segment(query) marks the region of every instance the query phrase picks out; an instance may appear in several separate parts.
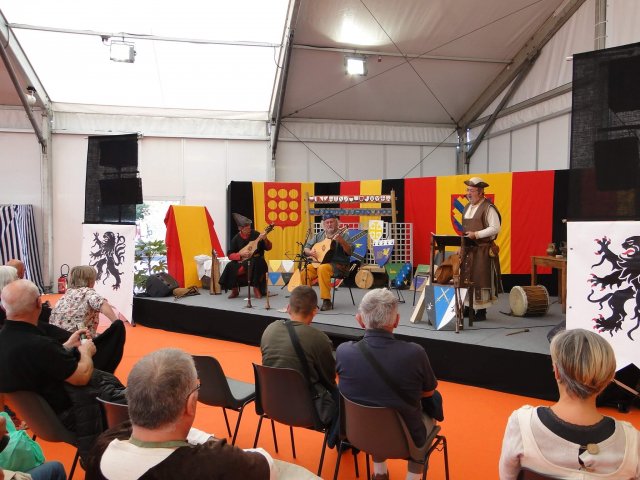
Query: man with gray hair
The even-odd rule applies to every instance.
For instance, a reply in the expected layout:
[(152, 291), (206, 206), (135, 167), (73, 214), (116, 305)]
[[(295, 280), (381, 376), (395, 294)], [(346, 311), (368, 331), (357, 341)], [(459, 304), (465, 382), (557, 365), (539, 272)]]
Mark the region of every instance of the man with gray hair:
[(105, 432), (98, 440), (88, 462), (86, 479), (134, 480), (142, 477), (148, 479), (170, 478), (246, 480), (266, 480), (278, 478), (278, 472), (294, 470), (290, 478), (317, 478), (300, 467), (274, 461), (268, 453), (261, 449), (244, 450), (228, 444), (225, 439), (216, 439), (202, 431), (192, 428), (197, 408), (199, 384), (197, 373), (192, 357), (179, 349), (162, 349), (147, 355), (138, 361), (129, 374), (126, 393), (131, 423), (126, 422)]
[[(395, 295), (387, 289), (377, 289), (367, 292), (360, 304), (355, 320), (366, 330), (362, 340), (342, 343), (336, 350), (337, 371), (339, 378), (339, 389), (344, 396), (352, 401), (366, 405), (395, 408), (403, 418), (416, 445), (421, 446), (426, 442), (428, 431), (435, 425), (432, 419), (424, 415), (421, 406), (421, 398), (432, 396), (438, 384), (424, 348), (416, 344), (395, 339), (393, 333), (399, 322), (398, 301)], [(374, 457), (374, 473), (373, 480), (389, 480), (386, 459)], [(421, 478), (423, 465), (410, 460), (406, 479), (410, 480)], [(401, 392), (397, 393), (380, 374), (368, 356), (372, 356), (387, 376), (392, 378)], [(410, 405), (405, 398), (414, 400)]]

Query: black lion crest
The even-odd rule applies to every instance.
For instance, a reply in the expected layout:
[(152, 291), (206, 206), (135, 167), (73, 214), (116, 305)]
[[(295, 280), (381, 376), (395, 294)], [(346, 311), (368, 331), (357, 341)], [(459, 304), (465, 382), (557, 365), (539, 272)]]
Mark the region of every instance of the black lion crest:
[[(607, 332), (612, 336), (622, 329), (622, 324), (629, 317), (625, 307), (629, 300), (634, 299), (633, 314), (629, 319), (630, 323), (635, 319), (635, 324), (626, 334), (633, 341), (632, 333), (640, 327), (640, 236), (633, 236), (626, 239), (621, 245), (623, 250), (621, 254), (616, 254), (608, 248), (612, 241), (606, 236), (601, 239), (594, 240), (601, 248), (594, 254), (602, 256), (600, 261), (590, 267), (594, 268), (604, 264), (610, 265), (611, 272), (603, 276), (599, 276), (593, 273), (589, 279), (592, 290), (587, 298), (590, 302), (599, 304), (599, 309), (602, 310), (605, 302), (611, 311), (611, 315), (606, 318), (601, 314), (592, 320), (596, 323), (593, 327), (602, 333)], [(596, 287), (600, 287), (600, 291), (609, 288), (613, 291), (595, 299)]]
[(90, 265), (96, 267), (97, 271), (97, 275), (96, 280), (102, 280), (103, 286), (111, 275), (115, 281), (112, 287), (114, 290), (118, 290), (121, 284), (121, 276), (123, 272), (119, 271), (117, 267), (124, 262), (126, 245), (125, 236), (109, 231), (103, 234), (101, 241), (98, 233), (94, 233), (94, 240), (92, 248), (97, 248), (90, 252)]

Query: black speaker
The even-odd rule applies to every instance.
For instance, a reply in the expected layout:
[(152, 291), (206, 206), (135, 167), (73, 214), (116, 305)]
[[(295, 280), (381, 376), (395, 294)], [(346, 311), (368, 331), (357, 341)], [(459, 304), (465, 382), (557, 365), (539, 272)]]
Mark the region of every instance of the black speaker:
[(111, 205), (126, 205), (139, 204), (143, 203), (141, 178), (132, 178), (103, 179), (99, 181), (100, 186), (101, 204), (106, 206)]
[(102, 140), (99, 147), (100, 153), (100, 158), (99, 162), (100, 166), (115, 168), (137, 168), (138, 164), (138, 156), (137, 139), (133, 139), (123, 138), (124, 139)]
[(178, 282), (171, 276), (167, 273), (163, 273), (153, 274), (148, 277), (146, 283), (146, 294), (151, 297), (163, 297), (170, 296), (175, 288), (179, 288)]
[(640, 172), (639, 165), (640, 161), (638, 147), (638, 137), (626, 137), (610, 140), (596, 141), (594, 145), (594, 158), (597, 189), (601, 191), (625, 190), (639, 187), (638, 177)]
[(638, 78), (640, 78), (640, 56), (637, 55), (613, 60), (609, 63), (608, 88), (608, 98), (609, 108), (614, 112), (622, 112), (640, 110), (640, 90), (638, 87)]

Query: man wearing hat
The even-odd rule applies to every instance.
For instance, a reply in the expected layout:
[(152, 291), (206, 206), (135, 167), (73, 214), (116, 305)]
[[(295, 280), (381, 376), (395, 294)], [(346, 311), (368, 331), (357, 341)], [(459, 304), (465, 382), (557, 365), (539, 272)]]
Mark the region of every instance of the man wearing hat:
[(346, 275), (349, 269), (350, 257), (353, 250), (348, 231), (341, 232), (339, 228), (339, 221), (337, 217), (334, 213), (328, 212), (323, 215), (323, 230), (309, 239), (304, 247), (304, 254), (313, 261), (319, 261), (317, 253), (312, 249), (314, 245), (327, 239), (332, 240), (330, 257), (324, 256), (330, 258), (330, 262), (320, 264), (316, 266), (312, 265), (307, 265), (307, 285), (311, 285), (313, 281), (317, 278), (320, 289), (320, 296), (322, 300), (321, 311), (331, 310), (333, 307), (331, 300), (331, 279), (334, 274), (340, 272), (341, 275)]
[[(272, 249), (272, 243), (267, 239), (265, 234), (252, 229), (252, 221), (243, 215), (233, 213), (232, 215), (239, 231), (232, 239), (227, 255), (231, 261), (226, 266), (219, 279), (219, 285), (226, 291), (231, 289), (228, 299), (236, 298), (239, 294), (239, 279), (247, 277), (250, 266), (252, 271), (251, 281), (255, 298), (260, 298), (267, 294), (267, 287), (266, 274), (268, 269), (263, 252)], [(253, 252), (240, 253), (243, 248), (258, 238), (257, 246)]]
[(464, 209), (462, 217), (462, 224), (465, 238), (461, 252), (460, 286), (464, 287), (469, 282), (473, 282), (474, 296), (475, 321), (486, 320), (486, 308), (497, 301), (497, 294), (503, 291), (500, 276), (500, 270), (498, 250), (495, 240), (501, 228), (501, 216), (494, 204), (484, 196), (484, 189), (490, 186), (479, 177), (473, 177), (464, 182), (467, 186), (467, 195), (469, 202)]

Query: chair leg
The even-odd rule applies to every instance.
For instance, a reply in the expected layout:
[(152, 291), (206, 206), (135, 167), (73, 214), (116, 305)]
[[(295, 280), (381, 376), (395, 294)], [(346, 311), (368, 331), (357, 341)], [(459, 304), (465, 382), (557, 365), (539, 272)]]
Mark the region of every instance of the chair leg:
[(369, 454), (367, 453), (365, 454), (366, 466), (366, 478), (367, 480), (371, 480), (370, 467), (370, 461)]
[(336, 460), (336, 464), (335, 466), (333, 480), (337, 480), (341, 458), (343, 451), (342, 446), (342, 442), (340, 441), (337, 446), (338, 450), (338, 455)]
[(334, 286), (332, 288), (332, 305), (336, 304), (335, 303), (335, 295), (336, 291), (335, 282), (335, 278), (334, 280)]
[(228, 436), (231, 437), (231, 432), (227, 414), (226, 409), (227, 408), (222, 408), (226, 425), (228, 433)]
[(259, 420), (258, 424), (254, 441), (253, 448), (256, 448), (260, 432), (261, 428), (261, 425), (264, 417), (261, 415), (259, 418)]
[(72, 480), (73, 475), (75, 471), (79, 458), (79, 450), (77, 450), (74, 458), (70, 472), (68, 478), (68, 480)]
[(292, 449), (293, 454), (293, 458), (296, 458), (296, 453), (295, 448), (294, 437), (293, 428), (294, 427), (290, 426), (290, 434)]
[(236, 440), (240, 424), (244, 408), (239, 409), (239, 413), (238, 417), (233, 436), (232, 441), (232, 445), (235, 445)]
[(354, 297), (353, 296), (351, 287), (350, 286), (348, 287), (352, 302), (352, 303), (355, 307), (355, 305)]
[(359, 472), (358, 457), (358, 453), (352, 447), (352, 453), (354, 460), (354, 464), (355, 474), (356, 478), (359, 478)]
[(321, 475), (326, 448), (329, 433), (327, 429), (324, 433), (324, 437), (323, 442), (321, 454), (317, 475), (321, 477)]
[(448, 455), (447, 442), (446, 437), (442, 436), (443, 450), (445, 466), (445, 476), (446, 480), (449, 480), (449, 472)]
[(275, 428), (275, 424), (273, 420), (271, 420), (272, 433), (274, 442), (274, 447), (277, 454), (278, 452), (278, 447), (276, 433)]

